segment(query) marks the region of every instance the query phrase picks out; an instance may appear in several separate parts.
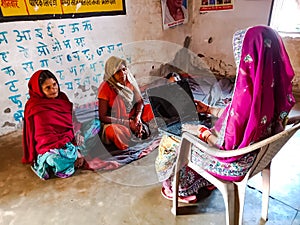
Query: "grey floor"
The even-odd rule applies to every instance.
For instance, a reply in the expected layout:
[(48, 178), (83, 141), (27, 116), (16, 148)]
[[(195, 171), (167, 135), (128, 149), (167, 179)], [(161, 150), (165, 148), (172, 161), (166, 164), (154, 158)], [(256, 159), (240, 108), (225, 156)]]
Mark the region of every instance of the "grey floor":
[[(154, 162), (157, 152), (155, 151), (143, 158), (117, 170), (110, 172), (95, 172), (78, 170), (74, 176), (66, 179), (52, 179), (45, 181), (40, 180), (30, 169), (28, 165), (21, 164), (22, 150), (22, 138), (20, 131), (0, 137), (0, 225), (67, 225), (71, 224), (94, 225), (176, 225), (187, 225), (191, 224), (218, 225), (225, 224), (225, 209), (221, 193), (217, 190), (213, 191), (208, 197), (202, 199), (195, 205), (197, 214), (174, 216), (171, 212), (171, 201), (164, 199), (160, 193), (160, 185), (157, 180), (154, 168)], [(300, 132), (298, 131), (273, 160), (271, 175), (271, 193), (269, 207), (269, 219), (266, 223), (260, 221), (261, 199), (261, 178), (259, 174), (249, 181), (246, 194), (244, 214), (244, 225), (260, 225), (264, 224), (271, 225), (300, 225), (300, 168), (299, 164), (300, 150)]]

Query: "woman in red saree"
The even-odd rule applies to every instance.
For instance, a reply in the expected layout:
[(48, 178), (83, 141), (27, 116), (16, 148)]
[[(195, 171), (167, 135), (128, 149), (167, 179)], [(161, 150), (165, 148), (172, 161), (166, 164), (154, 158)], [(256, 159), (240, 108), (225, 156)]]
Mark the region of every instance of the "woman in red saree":
[(75, 167), (80, 167), (83, 163), (83, 159), (80, 154), (75, 140), (73, 128), (72, 111), (73, 104), (69, 100), (65, 93), (61, 92), (59, 86), (57, 79), (49, 70), (39, 70), (33, 74), (28, 83), (30, 97), (26, 103), (25, 107), (24, 116), (23, 141), (23, 150), (24, 154), (22, 160), (23, 163), (28, 163), (32, 164), (32, 170), (42, 179), (49, 179), (52, 173), (57, 176), (63, 178), (71, 176), (75, 171)]
[(99, 117), (101, 124), (100, 136), (103, 143), (109, 145), (113, 144), (120, 150), (124, 150), (128, 148), (132, 139), (134, 136), (140, 139), (147, 139), (150, 135), (150, 131), (148, 126), (146, 123), (150, 121), (153, 117), (150, 105), (145, 106), (137, 82), (127, 67), (126, 60), (113, 56), (106, 61), (105, 68), (105, 73), (103, 81), (100, 85), (98, 95)]

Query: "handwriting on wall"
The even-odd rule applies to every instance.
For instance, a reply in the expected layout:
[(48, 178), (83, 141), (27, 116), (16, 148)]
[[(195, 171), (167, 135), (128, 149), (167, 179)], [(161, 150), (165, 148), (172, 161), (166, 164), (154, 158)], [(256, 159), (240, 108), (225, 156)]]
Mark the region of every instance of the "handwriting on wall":
[(14, 110), (11, 110), (13, 120), (19, 122), (22, 120), (23, 116), (24, 105), (28, 98), (27, 85), (31, 75), (38, 69), (49, 69), (57, 76), (62, 90), (72, 94), (78, 86), (88, 86), (92, 84), (97, 87), (102, 79), (104, 72), (104, 66), (105, 60), (109, 55), (114, 54), (120, 55), (122, 51), (122, 42), (102, 45), (97, 43), (98, 32), (93, 30), (93, 26), (90, 20), (83, 20), (79, 22), (59, 23), (49, 22), (42, 24), (45, 26), (31, 26), (28, 28), (20, 26), (15, 29), (4, 29), (0, 26), (0, 70), (1, 92), (6, 94), (5, 95), (9, 105), (13, 105)]

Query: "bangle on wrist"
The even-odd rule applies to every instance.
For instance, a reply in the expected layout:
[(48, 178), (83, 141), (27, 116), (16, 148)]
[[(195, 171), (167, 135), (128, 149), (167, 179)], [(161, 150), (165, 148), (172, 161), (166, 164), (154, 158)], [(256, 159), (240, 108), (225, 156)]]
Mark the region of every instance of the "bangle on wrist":
[(207, 127), (201, 127), (199, 130), (200, 134), (199, 132), (199, 138), (203, 141), (205, 141), (205, 137), (203, 135), (204, 132), (209, 130), (208, 129)]
[(208, 143), (208, 139), (212, 134), (213, 133), (209, 133), (205, 138), (205, 142)]

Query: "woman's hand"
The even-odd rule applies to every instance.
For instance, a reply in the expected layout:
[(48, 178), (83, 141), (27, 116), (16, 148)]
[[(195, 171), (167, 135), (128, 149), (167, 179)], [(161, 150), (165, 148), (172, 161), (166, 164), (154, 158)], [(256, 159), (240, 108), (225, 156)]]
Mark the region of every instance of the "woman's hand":
[(140, 138), (141, 136), (142, 138), (143, 131), (142, 133), (143, 129), (141, 128), (143, 128), (141, 120), (137, 119), (139, 118), (135, 118), (133, 119), (129, 119), (129, 125), (131, 130), (136, 136)]
[(80, 146), (84, 144), (84, 137), (79, 133), (77, 133), (76, 136), (75, 135), (77, 145)]
[(182, 131), (185, 131), (190, 133), (196, 136), (199, 136), (199, 130), (201, 127), (205, 127), (203, 125), (187, 124), (183, 124), (182, 127)]
[(196, 107), (198, 113), (203, 113), (210, 114), (210, 109), (209, 105), (206, 104), (200, 101), (196, 100), (194, 100)]
[(187, 124), (183, 124), (182, 129), (182, 130), (190, 133), (200, 138), (201, 140), (206, 142), (208, 136), (212, 134), (211, 133), (209, 129), (205, 126), (201, 125)]

